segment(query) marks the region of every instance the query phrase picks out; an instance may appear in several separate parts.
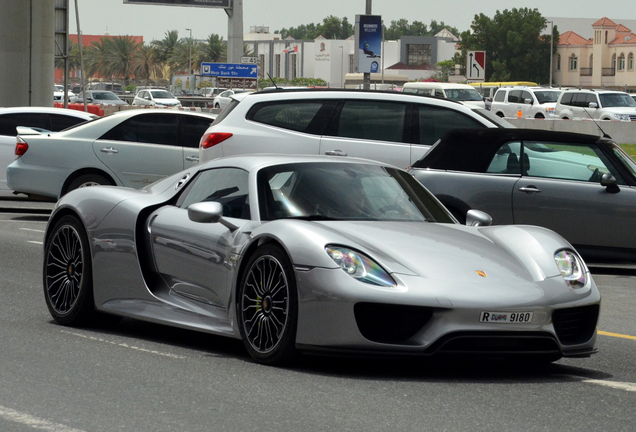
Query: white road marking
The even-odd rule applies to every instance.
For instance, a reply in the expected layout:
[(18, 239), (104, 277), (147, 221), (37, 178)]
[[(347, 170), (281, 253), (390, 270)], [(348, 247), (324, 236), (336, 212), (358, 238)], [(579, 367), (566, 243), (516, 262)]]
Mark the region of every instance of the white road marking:
[(185, 359), (188, 357), (167, 353), (162, 352), (129, 345), (125, 343), (121, 343), (114, 341), (110, 341), (99, 337), (89, 336), (73, 332), (62, 330), (62, 334), (63, 333), (90, 340), (109, 344), (121, 347), (139, 351), (171, 358), (180, 359)]
[(636, 392), (636, 383), (622, 382), (602, 380), (592, 379), (588, 379), (584, 377), (575, 375), (565, 375), (576, 380), (585, 383), (594, 384), (611, 388), (625, 391)]
[(43, 242), (35, 241), (26, 241), (29, 243), (41, 245), (43, 245)]
[(13, 422), (25, 425), (33, 429), (56, 432), (84, 432), (84, 431), (66, 426), (61, 424), (55, 423), (29, 415), (25, 413), (1, 406), (0, 407), (0, 417)]

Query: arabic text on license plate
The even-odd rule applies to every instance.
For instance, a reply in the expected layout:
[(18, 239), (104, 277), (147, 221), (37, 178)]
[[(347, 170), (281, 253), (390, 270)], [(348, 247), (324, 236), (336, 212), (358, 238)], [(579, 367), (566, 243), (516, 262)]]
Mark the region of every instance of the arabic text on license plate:
[(482, 311), (480, 317), (480, 322), (491, 323), (511, 323), (515, 324), (528, 323), (532, 322), (533, 316), (533, 312), (498, 312)]

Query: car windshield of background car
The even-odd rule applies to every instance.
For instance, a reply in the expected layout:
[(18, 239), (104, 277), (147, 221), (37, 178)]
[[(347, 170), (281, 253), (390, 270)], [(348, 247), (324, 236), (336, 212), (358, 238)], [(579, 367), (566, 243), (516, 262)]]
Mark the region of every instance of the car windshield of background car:
[(609, 93), (605, 94), (600, 94), (599, 96), (602, 107), (636, 107), (636, 102), (628, 94), (614, 93)]
[(534, 93), (536, 97), (539, 104), (550, 103), (556, 103), (561, 93), (560, 91), (534, 91)]
[(152, 91), (151, 93), (153, 97), (153, 98), (170, 99), (174, 99), (175, 97), (170, 93), (166, 91)]
[(412, 176), (399, 170), (386, 167), (366, 165), (319, 163), (289, 164), (265, 168), (259, 172), (258, 177), (260, 196), (261, 219), (268, 220), (294, 218), (313, 220), (348, 220), (428, 222), (453, 223), (448, 214), (428, 192)]
[(617, 145), (612, 143), (611, 147), (615, 155), (622, 161), (624, 166), (631, 172), (632, 176), (636, 177), (636, 163), (621, 147)]
[(119, 99), (115, 94), (107, 92), (93, 92), (92, 94), (94, 99), (107, 100), (117, 100)]
[(474, 89), (446, 89), (445, 91), (447, 98), (452, 100), (459, 101), (479, 101), (483, 100), (482, 96)]

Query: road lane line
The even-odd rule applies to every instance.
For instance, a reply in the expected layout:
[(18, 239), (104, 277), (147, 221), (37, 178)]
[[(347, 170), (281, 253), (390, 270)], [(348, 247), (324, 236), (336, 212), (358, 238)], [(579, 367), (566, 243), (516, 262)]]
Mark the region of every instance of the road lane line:
[(33, 429), (56, 432), (85, 432), (81, 430), (69, 427), (65, 425), (55, 423), (35, 417), (25, 413), (1, 406), (0, 407), (0, 417), (12, 422), (25, 425)]
[(598, 333), (599, 335), (603, 335), (608, 336), (622, 338), (627, 339), (636, 340), (636, 336), (627, 335), (602, 331), (599, 330)]
[(27, 228), (18, 228), (21, 230), (36, 232), (40, 233), (44, 233), (46, 231), (44, 230), (33, 229)]
[(43, 242), (35, 241), (26, 241), (29, 243), (41, 245), (43, 245)]
[(139, 351), (171, 358), (180, 359), (185, 359), (188, 357), (173, 354), (169, 353), (162, 352), (129, 345), (125, 343), (122, 343), (114, 341), (110, 341), (99, 337), (89, 336), (73, 332), (63, 330), (60, 332), (90, 340), (109, 344), (121, 347)]
[(599, 385), (615, 389), (623, 390), (632, 392), (636, 392), (636, 384), (632, 383), (622, 382), (609, 381), (590, 379), (583, 379), (582, 382), (587, 383)]

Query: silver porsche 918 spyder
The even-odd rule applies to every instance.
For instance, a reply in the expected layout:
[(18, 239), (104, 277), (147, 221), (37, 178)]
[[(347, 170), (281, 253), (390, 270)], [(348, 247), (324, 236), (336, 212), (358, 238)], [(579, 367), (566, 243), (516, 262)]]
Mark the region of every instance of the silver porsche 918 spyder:
[(584, 262), (568, 242), (554, 232), (536, 226), (489, 226), (488, 215), (472, 210), (467, 217), (468, 226), (458, 224), (449, 212), (407, 172), (381, 163), (345, 158), (310, 156), (252, 155), (213, 160), (157, 182), (141, 190), (101, 186), (78, 189), (64, 196), (55, 207), (46, 230), (43, 275), (45, 300), (54, 319), (64, 325), (83, 325), (103, 313), (134, 318), (241, 339), (255, 361), (269, 364), (287, 361), (299, 352), (340, 353), (351, 355), (430, 355), (439, 353), (534, 357), (550, 361), (566, 356), (588, 356), (595, 352), (596, 330), (600, 307), (600, 294)]

